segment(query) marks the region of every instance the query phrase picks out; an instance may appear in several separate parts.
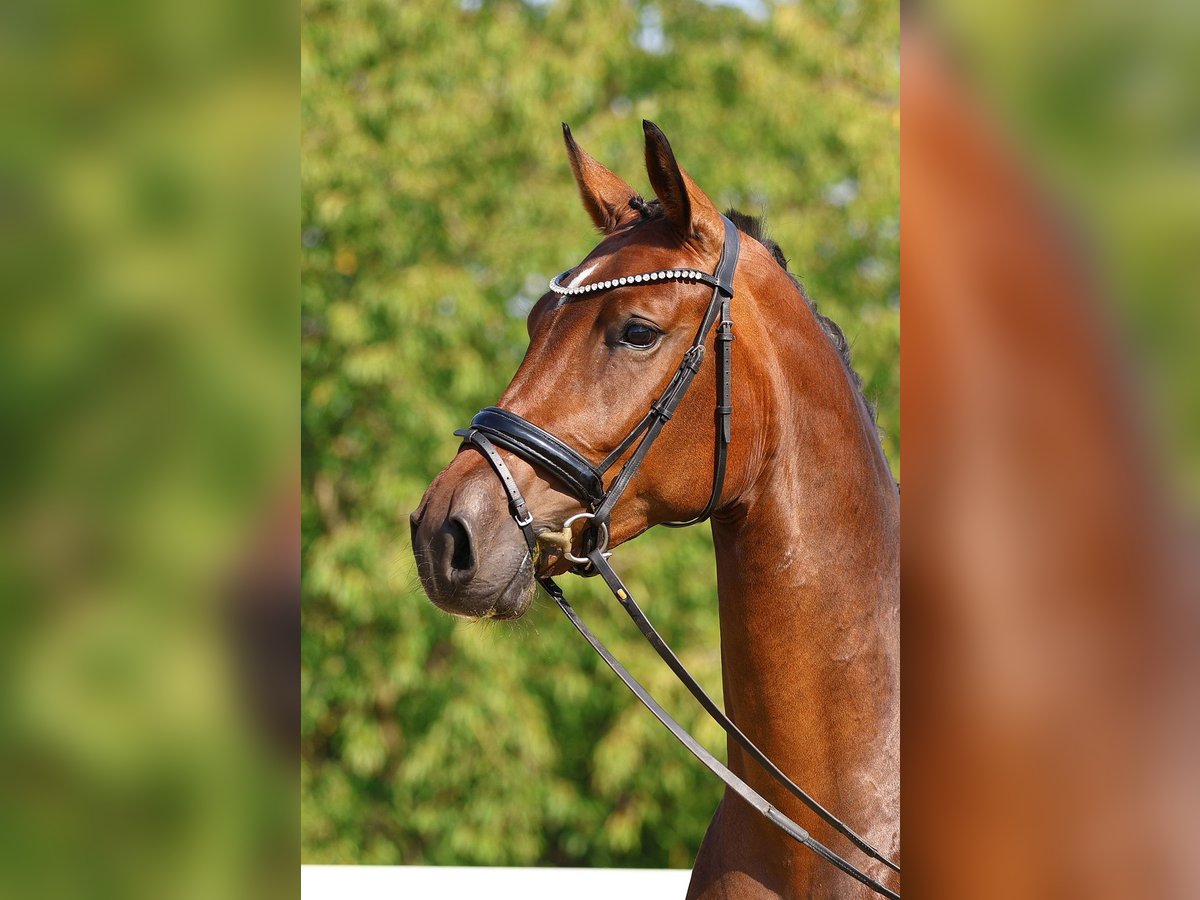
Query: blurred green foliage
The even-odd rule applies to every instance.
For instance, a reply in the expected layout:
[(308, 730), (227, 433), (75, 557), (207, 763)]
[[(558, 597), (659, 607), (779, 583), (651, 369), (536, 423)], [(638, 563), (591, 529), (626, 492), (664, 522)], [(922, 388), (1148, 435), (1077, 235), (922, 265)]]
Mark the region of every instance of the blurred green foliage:
[(8, 5), (0, 32), (0, 82), (6, 113), (0, 144), (0, 268), (6, 295), (0, 341), (0, 419), (4, 424), (0, 473), (0, 742), (0, 898), (261, 898), (273, 888), (293, 896), (298, 878), (285, 834), (297, 817), (294, 762), (266, 746), (231, 660), (231, 578), (263, 525), (264, 509), (295, 493), (297, 427), (295, 187), (299, 172), (293, 54), (298, 22), (281, 8), (224, 2), (172, 9), (151, 3)]
[[(560, 121), (570, 122), (583, 147), (636, 186), (645, 184), (640, 118), (662, 125), (683, 164), (719, 204), (763, 214), (812, 296), (846, 331), (897, 475), (899, 450), (898, 17), (892, 3), (743, 4), (744, 9), (690, 2), (382, 2), (378, 0), (305, 0), (302, 27), (302, 451), (303, 455), (302, 854), (308, 863), (688, 866), (719, 797), (718, 787), (626, 693), (544, 597), (516, 624), (464, 624), (432, 609), (419, 588), (408, 540), (407, 514), (458, 447), (451, 431), (500, 395), (528, 341), (523, 317), (549, 277), (580, 259), (597, 240), (579, 201), (561, 148)], [(721, 693), (712, 540), (704, 527), (644, 537), (622, 549), (620, 566), (685, 662), (715, 696)], [(595, 584), (569, 578), (569, 592), (615, 652), (711, 748), (724, 742)]]

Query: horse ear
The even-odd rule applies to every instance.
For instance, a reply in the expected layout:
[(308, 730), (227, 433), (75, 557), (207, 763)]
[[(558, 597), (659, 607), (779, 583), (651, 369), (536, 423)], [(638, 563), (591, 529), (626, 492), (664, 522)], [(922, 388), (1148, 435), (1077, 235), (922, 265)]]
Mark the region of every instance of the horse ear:
[(654, 123), (644, 119), (646, 168), (651, 184), (667, 218), (682, 240), (696, 242), (705, 247), (711, 244), (721, 245), (724, 232), (719, 211), (707, 196), (678, 164), (666, 136)]
[(605, 233), (609, 233), (639, 215), (628, 202), (638, 194), (633, 188), (583, 150), (575, 141), (567, 124), (562, 123), (563, 135), (570, 164), (585, 208), (598, 229)]

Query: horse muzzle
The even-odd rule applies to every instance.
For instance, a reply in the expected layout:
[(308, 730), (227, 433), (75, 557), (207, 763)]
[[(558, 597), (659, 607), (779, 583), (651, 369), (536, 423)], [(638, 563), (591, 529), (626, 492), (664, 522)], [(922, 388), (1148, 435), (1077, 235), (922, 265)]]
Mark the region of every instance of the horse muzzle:
[[(524, 540), (490, 478), (481, 477), (484, 473), (464, 473), (462, 478), (438, 477), (430, 487), (417, 510), (410, 515), (412, 544), (420, 581), (429, 599), (440, 609), (459, 617), (509, 619), (521, 616), (531, 604), (535, 590), (532, 564)], [(442, 475), (447, 477), (455, 467), (453, 463)]]

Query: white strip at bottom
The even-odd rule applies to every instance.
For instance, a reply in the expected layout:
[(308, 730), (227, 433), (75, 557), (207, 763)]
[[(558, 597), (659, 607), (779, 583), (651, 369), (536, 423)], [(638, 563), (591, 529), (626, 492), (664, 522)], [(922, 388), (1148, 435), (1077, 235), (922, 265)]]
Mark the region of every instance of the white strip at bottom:
[(301, 895), (304, 900), (455, 900), (459, 898), (486, 898), (490, 900), (595, 900), (668, 900), (685, 897), (690, 870), (637, 869), (449, 867), (423, 866), (324, 866), (306, 865), (301, 867)]

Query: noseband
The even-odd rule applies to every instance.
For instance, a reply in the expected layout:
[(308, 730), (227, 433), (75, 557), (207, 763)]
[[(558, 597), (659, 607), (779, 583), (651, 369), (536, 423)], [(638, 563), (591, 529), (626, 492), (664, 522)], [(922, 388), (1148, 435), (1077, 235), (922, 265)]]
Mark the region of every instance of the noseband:
[[(645, 706), (714, 774), (778, 828), (878, 894), (898, 900), (898, 895), (817, 841), (708, 752), (659, 705), (585, 625), (552, 578), (537, 573), (538, 544), (532, 515), (510, 470), (496, 447), (504, 448), (552, 477), (587, 510), (567, 520), (589, 519), (582, 537), (583, 554), (564, 553), (577, 575), (600, 575), (651, 645), (714, 720), (776, 780), (867, 855), (898, 871), (895, 865), (791, 781), (721, 710), (668, 647), (608, 562), (609, 524), (612, 510), (638, 470), (650, 448), (679, 405), (703, 363), (707, 336), (719, 319), (715, 343), (718, 368), (713, 487), (704, 509), (685, 521), (663, 523), (669, 527), (684, 527), (708, 518), (720, 500), (731, 433), (731, 363), (733, 279), (740, 253), (740, 235), (731, 221), (723, 216), (724, 244), (716, 270), (710, 274), (691, 269), (670, 269), (567, 287), (561, 283), (570, 270), (551, 280), (549, 288), (568, 302), (614, 288), (677, 281), (702, 283), (712, 287), (712, 295), (693, 341), (664, 391), (637, 425), (599, 464), (594, 464), (557, 437), (514, 412), (490, 406), (475, 414), (469, 427), (454, 432), (464, 440), (461, 449), (473, 447), (481, 453), (498, 476), (508, 498), (509, 511), (524, 536), (535, 577), (589, 643)], [(603, 476), (633, 447), (632, 454), (606, 489)]]

